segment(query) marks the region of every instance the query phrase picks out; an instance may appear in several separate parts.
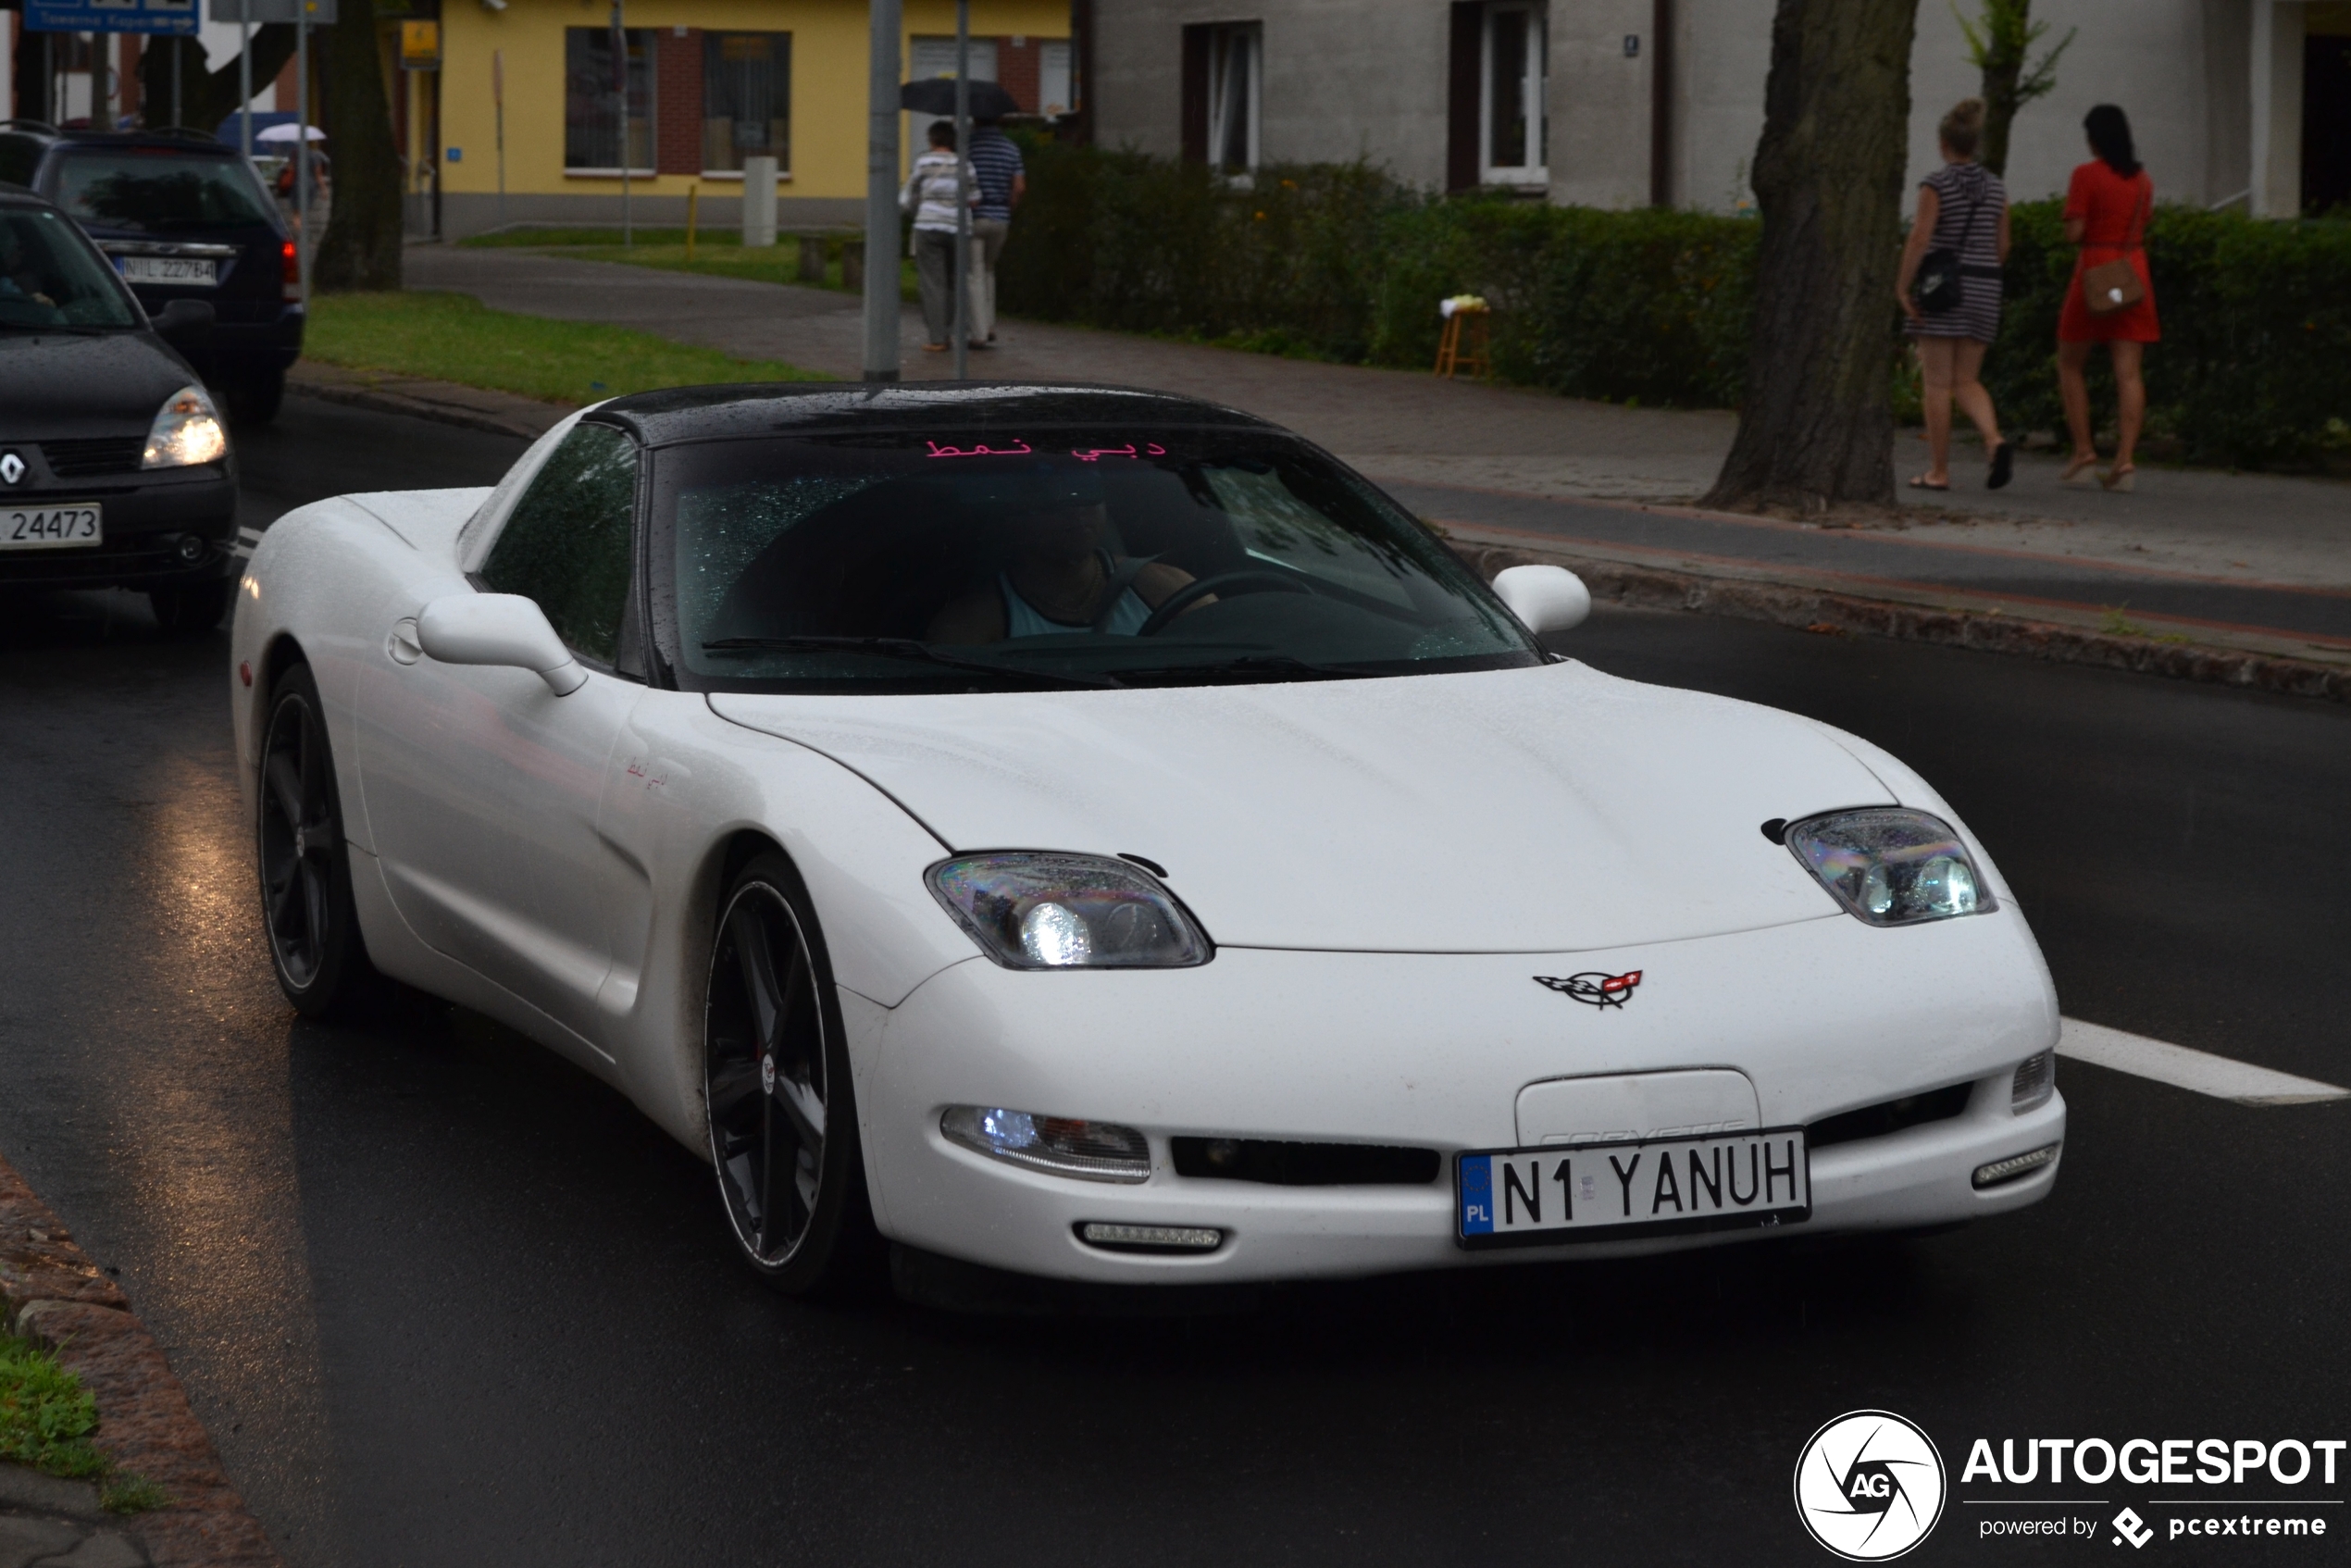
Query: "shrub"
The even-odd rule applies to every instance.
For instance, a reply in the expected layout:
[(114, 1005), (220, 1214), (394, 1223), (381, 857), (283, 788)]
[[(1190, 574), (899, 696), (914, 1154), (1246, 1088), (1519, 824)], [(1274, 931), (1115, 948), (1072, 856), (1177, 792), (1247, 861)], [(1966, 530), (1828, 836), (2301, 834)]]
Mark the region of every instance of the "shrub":
[[(2329, 428), (2351, 417), (2351, 222), (2267, 220), (2162, 205), (2151, 218), (2146, 244), (2162, 336), (2145, 356), (2151, 433), (2175, 437), (2188, 460), (2248, 467), (2310, 463), (2335, 444)], [(2072, 273), (2073, 251), (2062, 239), (2060, 204), (2051, 201), (2013, 205), (2007, 301), (2000, 336), (1987, 358), (1984, 380), (2008, 427), (2063, 430), (2055, 370), (2055, 330)], [(2110, 417), (2112, 389), (2105, 354), (2092, 355), (2094, 404)]]
[[(1687, 211), (1558, 207), (1482, 192), (1436, 199), (1400, 185), (1367, 164), (1264, 167), (1243, 190), (1194, 165), (1040, 141), (1028, 143), (1029, 191), (1004, 256), (999, 297), (1007, 313), (1342, 360), (1423, 367), (1435, 360), (1441, 298), (1469, 291), (1492, 300), (1495, 367), (1501, 378), (1575, 396), (1692, 406), (1735, 406), (1744, 391), (1759, 224)], [(2164, 338), (2146, 356), (2150, 435), (2176, 437), (2190, 460), (2254, 467), (2307, 462), (2351, 442), (2351, 222), (2274, 222), (2167, 205), (2156, 210), (2147, 240)], [(1984, 375), (2008, 428), (2062, 429), (2055, 375), (2055, 329), (2073, 265), (2055, 201), (2014, 206), (2006, 315)], [(1916, 415), (1915, 376), (1897, 363), (1896, 406)], [(2094, 397), (2112, 408), (2103, 355), (2094, 361)], [(1888, 361), (1900, 360), (1899, 316), (1888, 302)]]

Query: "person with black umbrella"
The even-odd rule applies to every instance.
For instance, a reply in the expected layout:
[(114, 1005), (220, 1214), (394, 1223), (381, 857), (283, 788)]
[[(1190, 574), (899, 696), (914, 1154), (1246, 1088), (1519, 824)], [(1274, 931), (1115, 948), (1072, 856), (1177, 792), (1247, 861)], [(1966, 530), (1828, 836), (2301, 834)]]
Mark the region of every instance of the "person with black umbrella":
[(1019, 150), (993, 119), (976, 119), (967, 156), (979, 197), (974, 208), (970, 271), (972, 346), (984, 347), (995, 340), (997, 269), (1015, 207), (1026, 191), (1025, 165)]

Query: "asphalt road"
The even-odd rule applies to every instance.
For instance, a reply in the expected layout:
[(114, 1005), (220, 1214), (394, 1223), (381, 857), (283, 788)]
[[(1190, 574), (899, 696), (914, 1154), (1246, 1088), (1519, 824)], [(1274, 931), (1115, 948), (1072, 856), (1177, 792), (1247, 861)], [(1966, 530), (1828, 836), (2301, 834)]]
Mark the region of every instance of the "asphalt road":
[[(236, 1480), (295, 1566), (738, 1563), (1827, 1562), (1797, 1529), (1788, 1483), (1800, 1445), (1823, 1420), (1861, 1406), (1899, 1411), (1934, 1434), (1954, 1475), (1950, 1512), (1911, 1562), (2055, 1562), (2108, 1541), (1985, 1541), (1958, 1468), (1974, 1437), (2347, 1437), (2351, 1103), (2256, 1110), (2068, 1063), (2072, 1135), (2057, 1195), (2027, 1214), (1924, 1240), (1821, 1251), (1759, 1245), (1640, 1264), (1564, 1264), (1286, 1289), (1256, 1312), (1170, 1320), (973, 1317), (896, 1303), (815, 1309), (769, 1297), (733, 1263), (705, 1170), (609, 1091), (516, 1039), (465, 1019), (402, 1018), (355, 1031), (297, 1025), (270, 983), (230, 766), (224, 640), (164, 644), (131, 597), (82, 595), (13, 607), (0, 632), (0, 1146), (121, 1282), (171, 1353)], [(2351, 1081), (2351, 1014), (2339, 1004), (2351, 923), (2351, 709), (2066, 666), (1678, 616), (1605, 613), (1561, 644), (1612, 671), (1705, 687), (1809, 712), (1883, 742), (1932, 777), (1994, 849), (2034, 922), (2071, 1014), (2335, 1082)], [(307, 496), (401, 484), (488, 482), (518, 443), (289, 399), (280, 426), (245, 445), (253, 525)], [(2333, 1539), (2220, 1549), (2187, 1561), (2339, 1562)], [(1822, 1027), (1867, 1034), (1871, 1019), (1842, 1013), (1823, 975)], [(2121, 1486), (2059, 1493), (2162, 1512)]]

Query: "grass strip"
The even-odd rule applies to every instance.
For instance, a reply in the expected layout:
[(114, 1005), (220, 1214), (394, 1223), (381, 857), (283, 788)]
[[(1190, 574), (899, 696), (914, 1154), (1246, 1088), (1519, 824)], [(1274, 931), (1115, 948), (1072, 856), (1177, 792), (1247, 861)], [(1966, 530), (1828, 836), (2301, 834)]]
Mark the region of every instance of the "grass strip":
[(426, 292), (322, 294), (312, 302), (303, 349), (309, 358), (355, 369), (442, 380), (550, 401), (587, 403), (631, 392), (674, 387), (724, 382), (825, 380), (831, 378), (777, 361), (740, 359), (710, 348), (676, 342), (652, 334), (603, 324), (565, 321), (492, 310), (468, 295)]
[(163, 1489), (142, 1475), (116, 1471), (113, 1461), (89, 1440), (98, 1423), (94, 1401), (72, 1371), (61, 1365), (49, 1350), (30, 1339), (0, 1332), (0, 1458), (58, 1477), (98, 1482), (102, 1507), (124, 1514), (155, 1508), (170, 1500)]
[[(701, 230), (692, 260), (687, 259), (683, 228), (638, 229), (633, 245), (620, 246), (610, 230), (547, 228), (471, 237), (459, 243), (471, 248), (537, 248), (573, 258), (616, 262), (647, 268), (805, 287), (842, 290), (839, 239), (804, 242), (827, 245), (827, 257), (822, 284), (800, 277), (801, 236), (780, 235), (773, 246), (745, 247), (733, 230)], [(913, 258), (899, 257), (901, 297), (911, 302), (920, 298)]]

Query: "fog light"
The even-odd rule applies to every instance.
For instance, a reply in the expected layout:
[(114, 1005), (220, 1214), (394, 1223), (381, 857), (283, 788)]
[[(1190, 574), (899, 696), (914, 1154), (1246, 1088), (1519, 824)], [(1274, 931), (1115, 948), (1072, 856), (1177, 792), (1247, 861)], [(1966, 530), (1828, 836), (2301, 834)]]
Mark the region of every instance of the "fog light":
[(1972, 1186), (1977, 1188), (1984, 1188), (2009, 1181), (2053, 1163), (2058, 1157), (2061, 1145), (2054, 1143), (2039, 1149), (1979, 1166), (1972, 1172)]
[(2023, 1061), (2016, 1070), (2012, 1082), (2011, 1107), (2013, 1113), (2021, 1114), (2038, 1108), (2049, 1101), (2054, 1093), (2054, 1052), (2046, 1051)]
[(1149, 1141), (1139, 1130), (1120, 1125), (1044, 1115), (1003, 1107), (950, 1107), (941, 1116), (940, 1130), (950, 1140), (978, 1152), (1034, 1169), (1083, 1179), (1131, 1183), (1147, 1180), (1151, 1169)]
[(1109, 1250), (1158, 1252), (1199, 1252), (1213, 1251), (1221, 1245), (1223, 1231), (1211, 1227), (1161, 1226), (1085, 1221), (1076, 1227), (1081, 1239), (1089, 1245)]
[(201, 560), (205, 552), (206, 542), (202, 537), (193, 534), (184, 534), (180, 536), (174, 548), (179, 559), (186, 564), (193, 565)]

